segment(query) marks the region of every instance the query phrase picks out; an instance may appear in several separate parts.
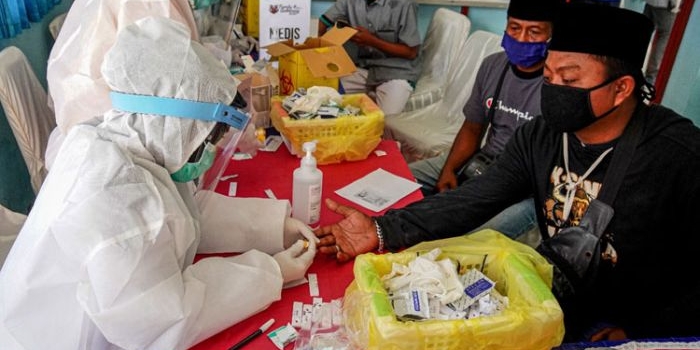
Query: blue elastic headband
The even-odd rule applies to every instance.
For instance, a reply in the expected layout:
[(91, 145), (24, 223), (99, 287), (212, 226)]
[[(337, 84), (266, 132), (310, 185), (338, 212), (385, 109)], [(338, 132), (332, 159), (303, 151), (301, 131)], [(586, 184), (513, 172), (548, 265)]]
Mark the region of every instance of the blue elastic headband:
[(240, 130), (242, 130), (248, 121), (249, 117), (234, 107), (218, 103), (211, 103), (172, 98), (121, 93), (113, 91), (109, 93), (113, 108), (127, 112), (170, 116), (182, 118), (221, 122)]

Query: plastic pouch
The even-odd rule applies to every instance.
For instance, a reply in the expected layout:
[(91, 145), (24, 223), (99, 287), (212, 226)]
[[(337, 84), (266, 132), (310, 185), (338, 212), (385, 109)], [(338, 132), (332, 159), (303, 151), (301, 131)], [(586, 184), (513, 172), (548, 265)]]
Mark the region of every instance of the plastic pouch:
[(356, 350), (347, 335), (342, 323), (341, 312), (341, 300), (337, 299), (327, 303), (315, 303), (312, 307), (311, 321), (309, 327), (302, 326), (296, 339), (294, 345), (295, 350)]
[[(355, 345), (363, 349), (460, 349), (549, 349), (560, 344), (564, 334), (563, 313), (550, 289), (552, 281), (552, 266), (533, 249), (492, 230), (484, 230), (472, 234), (443, 240), (422, 243), (399, 253), (382, 255), (364, 254), (356, 258), (354, 268), (355, 279), (346, 291), (343, 311), (346, 330)], [(469, 319), (448, 320), (398, 321), (380, 277), (391, 271), (392, 263), (407, 264), (419, 254), (427, 253), (435, 248), (440, 248), (442, 252), (438, 259), (446, 258), (453, 259), (463, 269), (475, 268), (481, 270), (489, 279), (494, 281), (496, 290), (511, 302), (500, 314)]]
[(561, 300), (571, 298), (575, 295), (588, 289), (595, 278), (601, 256), (600, 238), (608, 225), (614, 214), (613, 208), (599, 200), (593, 199), (590, 204), (579, 225), (563, 229), (551, 238), (542, 241), (536, 250), (554, 264), (554, 292)]

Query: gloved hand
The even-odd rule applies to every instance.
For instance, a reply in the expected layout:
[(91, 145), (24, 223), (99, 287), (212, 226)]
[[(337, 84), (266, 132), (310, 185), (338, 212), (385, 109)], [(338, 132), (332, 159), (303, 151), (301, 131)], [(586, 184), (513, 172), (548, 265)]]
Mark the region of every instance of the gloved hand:
[(273, 257), (278, 264), (285, 284), (303, 278), (307, 270), (312, 263), (316, 252), (316, 245), (314, 240), (310, 240), (307, 250), (304, 247), (304, 241), (298, 240), (289, 248), (274, 255)]
[(300, 220), (290, 217), (286, 217), (284, 223), (284, 245), (285, 249), (290, 247), (296, 242), (301, 239), (305, 239), (311, 243), (315, 246), (319, 241), (318, 239), (310, 228)]

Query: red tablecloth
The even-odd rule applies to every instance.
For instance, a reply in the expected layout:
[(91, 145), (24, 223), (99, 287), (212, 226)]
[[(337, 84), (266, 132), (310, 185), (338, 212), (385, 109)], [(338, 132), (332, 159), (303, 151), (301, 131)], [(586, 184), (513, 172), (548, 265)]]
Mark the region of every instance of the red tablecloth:
[[(217, 192), (228, 194), (230, 182), (237, 182), (236, 197), (267, 197), (264, 189), (270, 189), (278, 199), (291, 199), (292, 189), (292, 171), (299, 166), (299, 158), (291, 155), (283, 145), (276, 153), (259, 152), (254, 159), (233, 161), (224, 175), (238, 174), (236, 178), (218, 184)], [(395, 142), (391, 141), (382, 141), (375, 151), (384, 151), (387, 155), (379, 156), (372, 152), (366, 160), (318, 166), (323, 173), (323, 198), (331, 198), (342, 204), (351, 205), (372, 216), (381, 214), (356, 206), (347, 200), (333, 192), (379, 168), (405, 178), (414, 180)], [(191, 350), (206, 350), (227, 349), (253, 332), (272, 317), (276, 320), (268, 332), (290, 322), (293, 302), (298, 301), (308, 304), (312, 303), (308, 283), (299, 286), (283, 290), (281, 300), (272, 304), (266, 309), (204, 341), (191, 348)], [(308, 272), (317, 274), (320, 294), (324, 301), (342, 298), (346, 288), (353, 279), (353, 266), (351, 262), (339, 264), (332, 258), (318, 254)], [(265, 335), (260, 335), (245, 347), (251, 349), (277, 349)], [(328, 210), (324, 205), (322, 209), (320, 223), (324, 225), (336, 222), (343, 217)], [(423, 197), (417, 190), (395, 204), (392, 208), (402, 207)]]

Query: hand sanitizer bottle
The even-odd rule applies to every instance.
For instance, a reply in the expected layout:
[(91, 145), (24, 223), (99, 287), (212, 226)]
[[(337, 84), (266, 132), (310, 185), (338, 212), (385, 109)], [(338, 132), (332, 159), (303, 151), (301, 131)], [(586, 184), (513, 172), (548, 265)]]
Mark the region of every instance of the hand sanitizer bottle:
[(316, 149), (316, 141), (312, 142), (305, 142), (302, 147), (305, 154), (300, 163), (300, 167), (294, 170), (293, 175), (292, 212), (292, 216), (309, 225), (317, 224), (320, 218), (322, 187), (322, 172), (318, 169), (316, 160), (313, 156), (313, 153)]

